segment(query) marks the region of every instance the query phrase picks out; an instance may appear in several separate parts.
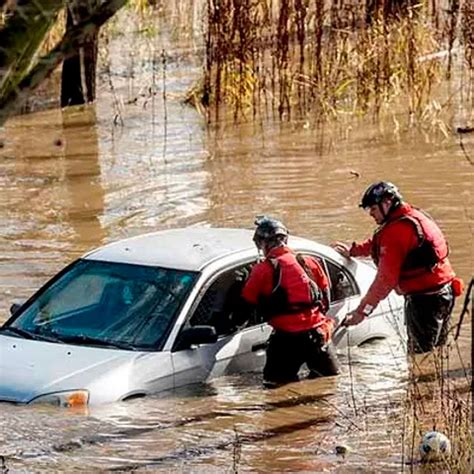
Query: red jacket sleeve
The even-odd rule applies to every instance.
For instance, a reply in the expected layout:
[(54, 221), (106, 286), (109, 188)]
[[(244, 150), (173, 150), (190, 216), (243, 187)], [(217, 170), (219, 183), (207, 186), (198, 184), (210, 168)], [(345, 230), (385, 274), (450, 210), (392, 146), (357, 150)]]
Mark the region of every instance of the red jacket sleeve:
[[(311, 271), (314, 280), (318, 287), (322, 292), (320, 305), (320, 309), (322, 313), (326, 313), (329, 308), (330, 302), (330, 282), (322, 266), (317, 259), (306, 257), (305, 262)], [(328, 326), (328, 331), (331, 330)], [(329, 336), (330, 332), (328, 332)]]
[(355, 257), (364, 257), (371, 256), (372, 246), (372, 238), (369, 238), (364, 241), (360, 243), (353, 242), (351, 247), (350, 250), (350, 256)]
[(254, 305), (258, 304), (259, 298), (262, 295), (268, 295), (271, 293), (273, 284), (273, 266), (267, 261), (263, 261), (254, 266), (242, 290), (241, 296), (247, 302)]
[(400, 275), (401, 267), (409, 251), (418, 245), (418, 238), (411, 223), (402, 221), (396, 221), (383, 231), (381, 235), (379, 261), (376, 276), (367, 293), (362, 299), (358, 311), (370, 313), (378, 304), (383, 299), (397, 286)]
[(329, 282), (327, 277), (321, 265), (316, 260), (312, 258), (306, 257), (305, 262), (313, 274), (313, 278), (316, 283), (320, 289), (325, 290), (329, 288)]

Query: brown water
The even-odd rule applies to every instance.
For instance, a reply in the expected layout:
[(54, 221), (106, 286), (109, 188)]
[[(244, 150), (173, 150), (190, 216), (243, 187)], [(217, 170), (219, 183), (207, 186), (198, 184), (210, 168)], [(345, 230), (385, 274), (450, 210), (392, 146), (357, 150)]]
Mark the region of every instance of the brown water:
[[(409, 134), (396, 134), (390, 124), (383, 127), (369, 122), (328, 127), (320, 133), (308, 128), (305, 123), (244, 125), (221, 123), (218, 131), (206, 130), (205, 121), (194, 109), (181, 105), (176, 96), (197, 78), (200, 66), (190, 43), (180, 43), (180, 60), (169, 64), (166, 77), (167, 95), (141, 96), (139, 87), (121, 74), (113, 77), (117, 95), (125, 100), (136, 94), (136, 104), (120, 106), (124, 126), (114, 126), (114, 102), (111, 92), (103, 86), (96, 106), (85, 110), (43, 112), (10, 120), (0, 135), (0, 320), (6, 320), (12, 300), (25, 298), (64, 265), (91, 248), (113, 240), (153, 230), (190, 225), (251, 227), (255, 214), (268, 213), (285, 221), (292, 232), (324, 242), (365, 238), (374, 227), (369, 217), (356, 207), (359, 197), (369, 182), (386, 178), (398, 184), (407, 200), (429, 211), (439, 222), (451, 244), (451, 259), (458, 274), (468, 281), (473, 271), (473, 240), (472, 195), (474, 171), (465, 152), (474, 158), (474, 136), (464, 136), (464, 152), (457, 138), (414, 131)], [(222, 377), (207, 384), (141, 400), (92, 408), (84, 412), (4, 405), (0, 418), (0, 453), (10, 469), (30, 472), (115, 469), (207, 472), (252, 471), (392, 471), (411, 470), (401, 456), (408, 364), (396, 341), (385, 340), (341, 354), (343, 373), (336, 378), (300, 382), (270, 392), (260, 389), (261, 374)], [(459, 343), (461, 358), (470, 372), (471, 327), (469, 318), (463, 326)], [(462, 393), (469, 382), (458, 360), (449, 374)], [(345, 444), (352, 448), (345, 457), (335, 454), (335, 446)], [(117, 44), (111, 46), (111, 59), (120, 61)], [(143, 72), (141, 84), (152, 79)]]

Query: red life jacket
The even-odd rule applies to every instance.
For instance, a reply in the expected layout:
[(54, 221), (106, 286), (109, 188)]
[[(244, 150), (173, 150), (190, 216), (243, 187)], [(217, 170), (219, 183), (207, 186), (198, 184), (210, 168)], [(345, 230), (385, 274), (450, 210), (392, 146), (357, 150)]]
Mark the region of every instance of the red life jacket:
[(377, 266), (379, 261), (381, 236), (383, 232), (389, 231), (391, 223), (403, 220), (410, 222), (413, 226), (418, 238), (418, 246), (413, 249), (409, 252), (401, 266), (401, 271), (399, 280), (399, 284), (403, 285), (403, 282), (411, 280), (429, 272), (434, 273), (438, 265), (444, 263), (447, 259), (449, 251), (448, 244), (442, 232), (431, 216), (424, 212), (408, 205), (403, 205), (395, 217), (390, 218), (381, 226), (375, 232), (373, 237), (372, 254), (372, 258)]
[(273, 258), (268, 259), (274, 268), (274, 281), (272, 293), (270, 295), (262, 297), (261, 306), (264, 310), (268, 319), (276, 315), (292, 313), (297, 313), (305, 309), (315, 307), (321, 302), (322, 294), (315, 282), (311, 277), (310, 269), (306, 269), (303, 257), (289, 252)]

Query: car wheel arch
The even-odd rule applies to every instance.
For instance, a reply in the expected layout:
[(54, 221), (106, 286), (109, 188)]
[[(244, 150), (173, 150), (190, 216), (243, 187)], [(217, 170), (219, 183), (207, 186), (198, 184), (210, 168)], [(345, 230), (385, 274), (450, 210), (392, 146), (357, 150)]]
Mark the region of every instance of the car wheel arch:
[(143, 398), (149, 395), (145, 392), (135, 392), (137, 393), (128, 394), (121, 398), (120, 401), (123, 402), (128, 402), (136, 399)]

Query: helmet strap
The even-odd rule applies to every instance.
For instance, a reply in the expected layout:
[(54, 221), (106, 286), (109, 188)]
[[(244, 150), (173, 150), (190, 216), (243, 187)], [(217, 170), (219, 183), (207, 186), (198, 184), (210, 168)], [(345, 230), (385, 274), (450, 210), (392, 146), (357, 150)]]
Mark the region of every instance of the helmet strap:
[(390, 213), (396, 209), (401, 205), (401, 200), (395, 197), (393, 197), (392, 200), (391, 205), (388, 211), (388, 213)]
[(263, 252), (264, 257), (271, 251), (273, 247), (266, 241), (265, 241), (263, 245), (262, 254)]
[(400, 200), (397, 199), (393, 197), (392, 196), (390, 206), (387, 211), (388, 212), (384, 212), (382, 205), (383, 201), (381, 201), (378, 205), (378, 206), (383, 218), (383, 222), (385, 222), (390, 214), (401, 204)]
[(379, 210), (382, 216), (383, 220), (382, 222), (385, 222), (388, 216), (388, 213), (385, 213), (384, 208), (383, 210), (382, 202), (379, 202), (378, 205)]
[(266, 246), (265, 241), (264, 241), (260, 239), (258, 240), (254, 240), (254, 242), (256, 246), (258, 254), (258, 258), (259, 260), (263, 260), (265, 257), (266, 250)]

